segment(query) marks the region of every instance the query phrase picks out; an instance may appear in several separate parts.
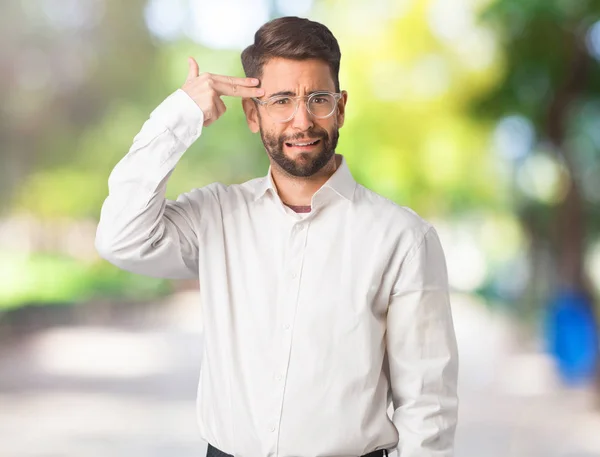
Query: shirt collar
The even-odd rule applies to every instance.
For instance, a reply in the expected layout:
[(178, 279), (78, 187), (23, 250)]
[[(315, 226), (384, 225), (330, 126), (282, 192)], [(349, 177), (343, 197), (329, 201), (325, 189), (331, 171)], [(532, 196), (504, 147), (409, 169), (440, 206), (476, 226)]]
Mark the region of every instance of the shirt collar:
[[(354, 191), (356, 186), (356, 182), (353, 177), (350, 171), (344, 156), (340, 154), (335, 155), (341, 157), (340, 165), (334, 173), (322, 187), (323, 188), (330, 188), (339, 195), (344, 198), (351, 201), (353, 198)], [(255, 189), (255, 201), (261, 198), (269, 191), (277, 194), (276, 188), (273, 181), (271, 173), (271, 167), (270, 165), (266, 176), (260, 179)]]

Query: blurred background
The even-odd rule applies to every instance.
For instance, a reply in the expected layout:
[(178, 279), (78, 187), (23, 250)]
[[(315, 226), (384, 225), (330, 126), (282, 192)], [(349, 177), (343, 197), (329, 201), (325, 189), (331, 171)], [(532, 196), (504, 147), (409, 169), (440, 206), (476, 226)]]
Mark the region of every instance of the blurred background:
[[(437, 227), (447, 256), (454, 317), (461, 356), (461, 408), (456, 444), (456, 457), (559, 456), (582, 457), (600, 456), (600, 394), (597, 317), (600, 275), (600, 0), (203, 0), (20, 0), (0, 3), (0, 261), (0, 456), (204, 456), (205, 448), (196, 431), (194, 402), (200, 365), (202, 321), (194, 283), (157, 280), (123, 272), (97, 257), (93, 244), (100, 208), (107, 193), (107, 178), (154, 107), (185, 81), (188, 55), (196, 57), (201, 70), (242, 77), (240, 54), (260, 25), (274, 17), (296, 14), (325, 23), (338, 38), (343, 55), (339, 82), (349, 93), (347, 116), (338, 147), (359, 182), (405, 206), (410, 206)], [(168, 198), (215, 181), (235, 183), (266, 174), (268, 162), (259, 137), (248, 132), (238, 99), (226, 99), (228, 113), (188, 150), (169, 182)]]

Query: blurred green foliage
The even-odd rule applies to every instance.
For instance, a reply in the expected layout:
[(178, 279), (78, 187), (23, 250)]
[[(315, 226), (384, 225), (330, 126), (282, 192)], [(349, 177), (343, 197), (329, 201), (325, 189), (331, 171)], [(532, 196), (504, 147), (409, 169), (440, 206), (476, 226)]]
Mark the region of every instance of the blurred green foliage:
[(98, 297), (137, 300), (146, 300), (166, 295), (173, 290), (168, 281), (134, 275), (115, 268), (104, 262), (85, 264), (67, 256), (36, 254), (26, 257), (5, 255), (0, 256), (0, 265), (10, 265), (10, 268), (3, 268), (0, 280), (0, 310), (21, 306), (27, 304), (56, 304), (65, 305), (88, 301)]
[(496, 120), (506, 116), (519, 116), (531, 125), (533, 130), (532, 147), (525, 156), (514, 158), (515, 175), (533, 163), (540, 169), (545, 163), (555, 163), (560, 171), (558, 188), (553, 198), (540, 199), (532, 198), (527, 188), (513, 193), (512, 207), (532, 242), (529, 252), (532, 264), (550, 264), (552, 281), (548, 281), (548, 272), (537, 268), (525, 295), (530, 302), (544, 302), (558, 289), (566, 287), (583, 290), (590, 294), (596, 293), (585, 270), (586, 254), (598, 242), (597, 235), (600, 228), (598, 173), (600, 169), (600, 144), (597, 125), (600, 120), (600, 66), (598, 62), (598, 36), (594, 29), (600, 16), (600, 0), (498, 0), (483, 11), (480, 22), (493, 30), (504, 51), (504, 66), (497, 85), (479, 98), (473, 105), (473, 115), (485, 119)]
[[(596, 0), (509, 0), (460, 2), (417, 0), (406, 2), (381, 2), (369, 8), (360, 0), (316, 0), (310, 17), (329, 25), (342, 47), (340, 83), (349, 93), (346, 123), (341, 132), (338, 151), (346, 156), (356, 180), (430, 219), (473, 228), (473, 243), (482, 244), (490, 270), (477, 288), (495, 298), (496, 271), (510, 271), (512, 259), (529, 248), (527, 237), (537, 233), (530, 229), (524, 237), (519, 222), (532, 220), (541, 227), (552, 226), (553, 217), (547, 206), (515, 191), (510, 169), (494, 154), (490, 134), (502, 116), (517, 113), (531, 120), (540, 138), (551, 135), (546, 127), (552, 95), (569, 75), (572, 55), (568, 37), (583, 33), (600, 11)], [(32, 0), (0, 4), (0, 56), (14, 71), (0, 73), (0, 189), (6, 197), (0, 204), (3, 218), (28, 213), (43, 221), (57, 219), (96, 220), (107, 191), (107, 178), (152, 110), (185, 80), (188, 55), (194, 55), (202, 71), (241, 76), (240, 50), (215, 50), (184, 38), (171, 41), (155, 38), (144, 23), (145, 0), (126, 2), (103, 0), (78, 3), (80, 22), (68, 18), (74, 13), (59, 2), (47, 2), (39, 9)], [(124, 295), (142, 298), (169, 290), (168, 283), (125, 273), (96, 258), (85, 263), (48, 249), (30, 255), (6, 249), (1, 258), (9, 273), (0, 286), (0, 306), (14, 306), (27, 301), (61, 302)], [(238, 99), (224, 99), (229, 111), (219, 122), (204, 131), (200, 139), (186, 153), (169, 181), (168, 198), (215, 181), (240, 182), (265, 174), (268, 164), (259, 136), (249, 132)], [(581, 95), (565, 108), (567, 129), (580, 132), (593, 109), (582, 98), (596, 102), (600, 82), (597, 63), (589, 61), (593, 71)], [(482, 21), (449, 29), (455, 9), (467, 5), (467, 13), (482, 16)], [(597, 145), (591, 153), (581, 148), (587, 169), (598, 165)], [(269, 2), (274, 16), (276, 2)]]

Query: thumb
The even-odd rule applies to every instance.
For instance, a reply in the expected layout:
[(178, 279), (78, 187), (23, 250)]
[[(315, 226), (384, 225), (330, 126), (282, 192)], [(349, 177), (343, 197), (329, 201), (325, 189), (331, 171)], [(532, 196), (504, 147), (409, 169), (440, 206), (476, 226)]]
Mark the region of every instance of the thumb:
[(188, 57), (188, 61), (189, 67), (188, 74), (186, 80), (189, 81), (193, 79), (194, 78), (199, 76), (199, 68), (197, 63), (193, 57)]

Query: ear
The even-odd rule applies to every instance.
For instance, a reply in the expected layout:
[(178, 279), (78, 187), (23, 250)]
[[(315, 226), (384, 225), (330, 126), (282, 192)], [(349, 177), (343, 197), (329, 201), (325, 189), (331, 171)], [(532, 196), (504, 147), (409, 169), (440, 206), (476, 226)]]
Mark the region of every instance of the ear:
[(246, 118), (247, 123), (251, 132), (254, 133), (258, 133), (260, 129), (259, 125), (258, 112), (258, 108), (256, 104), (252, 99), (248, 98), (242, 98), (242, 105)]
[(347, 101), (348, 97), (348, 93), (345, 90), (341, 92), (342, 96), (338, 101), (337, 118), (338, 128), (341, 128), (343, 126), (345, 118), (345, 108)]

